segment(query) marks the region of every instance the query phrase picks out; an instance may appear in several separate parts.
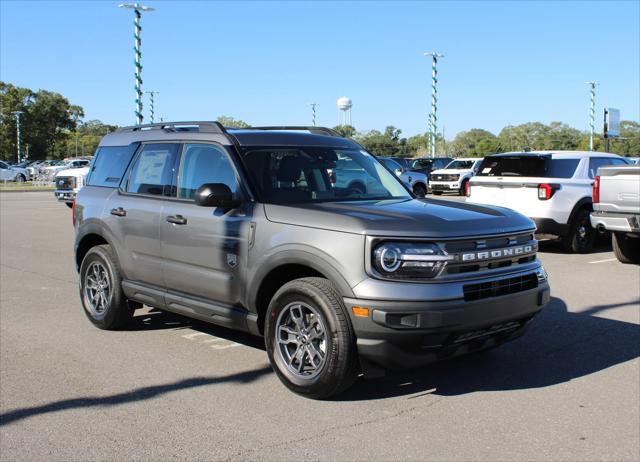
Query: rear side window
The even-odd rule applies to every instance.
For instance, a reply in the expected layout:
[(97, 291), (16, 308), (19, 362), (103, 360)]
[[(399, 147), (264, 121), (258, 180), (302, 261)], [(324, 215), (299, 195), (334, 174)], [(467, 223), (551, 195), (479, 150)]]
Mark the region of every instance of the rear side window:
[(116, 147), (102, 147), (98, 149), (91, 165), (87, 185), (104, 187), (117, 188), (135, 150), (127, 146), (118, 146)]
[(167, 196), (172, 195), (172, 190), (173, 174), (175, 170), (175, 162), (180, 144), (146, 144), (132, 166), (126, 190), (131, 193), (150, 195)]
[(562, 178), (572, 178), (579, 163), (579, 159), (552, 159), (547, 156), (502, 156), (498, 157), (488, 157), (481, 163), (477, 176), (504, 176), (527, 177)]

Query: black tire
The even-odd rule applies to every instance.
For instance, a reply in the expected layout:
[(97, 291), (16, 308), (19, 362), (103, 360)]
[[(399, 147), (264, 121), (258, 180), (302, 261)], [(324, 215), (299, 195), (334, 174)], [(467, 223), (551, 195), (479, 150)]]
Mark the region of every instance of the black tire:
[(464, 179), (462, 183), (458, 193), (462, 196), (465, 196), (465, 192), (466, 186), (469, 180), (468, 179)]
[(420, 184), (416, 184), (413, 188), (413, 191), (416, 196), (420, 198), (424, 198), (425, 197), (427, 193), (427, 189), (424, 185)]
[[(332, 283), (325, 279), (316, 277), (308, 277), (291, 281), (282, 286), (273, 297), (267, 310), (265, 324), (265, 344), (271, 365), (281, 381), (293, 392), (314, 399), (323, 399), (339, 394), (352, 385), (356, 378), (358, 370), (355, 337), (342, 300)], [(297, 358), (297, 352), (310, 344), (319, 352), (324, 347), (324, 354), (319, 365), (311, 373), (316, 375), (302, 375), (310, 372), (304, 369), (314, 367), (310, 350), (304, 351), (298, 364), (303, 366), (301, 373), (293, 372), (295, 358), (288, 363), (286, 357)], [(291, 330), (297, 330), (298, 323), (286, 325), (284, 320), (298, 308), (308, 310), (307, 316), (301, 315), (315, 328), (307, 330), (302, 329), (304, 340)], [(318, 320), (324, 331), (323, 343), (314, 344), (311, 335), (317, 332)], [(287, 336), (287, 342), (280, 342), (283, 331)], [(291, 349), (296, 351), (291, 355)]]
[(596, 230), (591, 226), (590, 219), (590, 211), (586, 209), (580, 209), (577, 213), (570, 226), (568, 235), (563, 238), (563, 245), (566, 250), (576, 253), (589, 253), (593, 248), (596, 237)]
[(433, 191), (431, 192), (435, 195), (441, 195), (444, 193), (441, 191)]
[(640, 238), (634, 238), (629, 236), (622, 232), (612, 232), (612, 245), (615, 256), (621, 263), (630, 264), (640, 264)]
[(65, 202), (65, 205), (69, 208), (73, 208), (73, 204), (68, 202)]
[(19, 183), (23, 183), (26, 182), (26, 178), (23, 174), (19, 174), (15, 176), (15, 181)]
[[(121, 284), (122, 280), (117, 259), (109, 245), (99, 245), (90, 249), (85, 256), (80, 267), (79, 282), (80, 296), (84, 311), (91, 322), (98, 328), (108, 330), (116, 330), (130, 322), (134, 311), (130, 306), (122, 290)], [(96, 309), (90, 301), (90, 293), (96, 293), (86, 289), (90, 283), (89, 275), (96, 281), (94, 270), (96, 266), (103, 268), (109, 289), (102, 291), (104, 298), (103, 304)]]

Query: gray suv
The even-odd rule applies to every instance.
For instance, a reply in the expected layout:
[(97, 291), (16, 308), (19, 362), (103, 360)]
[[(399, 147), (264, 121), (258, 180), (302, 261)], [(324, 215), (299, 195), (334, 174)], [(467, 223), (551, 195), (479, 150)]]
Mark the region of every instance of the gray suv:
[[(77, 194), (72, 215), (76, 232), (75, 258), (80, 277), (80, 297), (87, 317), (100, 329), (118, 329), (131, 320), (134, 310), (144, 304), (264, 337), (269, 360), (281, 381), (294, 392), (313, 398), (326, 398), (347, 389), (361, 372), (367, 377), (378, 376), (387, 369), (423, 366), (434, 361), (494, 347), (521, 335), (532, 318), (550, 298), (547, 276), (538, 258), (533, 221), (509, 209), (418, 198), (389, 170), (359, 144), (319, 127), (269, 127), (229, 130), (215, 122), (183, 122), (122, 128), (103, 137), (91, 166), (86, 186)], [(351, 189), (332, 178), (338, 158), (355, 162), (367, 177), (366, 188)]]

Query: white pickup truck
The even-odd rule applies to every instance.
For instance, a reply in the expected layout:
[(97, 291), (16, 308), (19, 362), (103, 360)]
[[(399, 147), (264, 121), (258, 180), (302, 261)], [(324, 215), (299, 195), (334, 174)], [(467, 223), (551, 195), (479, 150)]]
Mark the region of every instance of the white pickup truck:
[(54, 195), (60, 202), (64, 202), (67, 206), (71, 208), (77, 192), (83, 187), (90, 168), (89, 167), (71, 168), (57, 172), (53, 179), (55, 187)]
[(601, 231), (608, 230), (612, 232), (612, 243), (614, 252), (619, 261), (623, 263), (640, 263), (640, 165), (610, 166), (600, 168), (594, 182), (593, 189), (593, 211), (590, 217), (592, 226)]

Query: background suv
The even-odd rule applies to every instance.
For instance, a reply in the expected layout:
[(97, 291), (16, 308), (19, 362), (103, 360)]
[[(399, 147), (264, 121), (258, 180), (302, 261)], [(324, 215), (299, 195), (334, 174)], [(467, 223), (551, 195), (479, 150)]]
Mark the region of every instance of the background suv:
[(469, 179), (476, 174), (483, 159), (479, 158), (468, 158), (464, 159), (460, 158), (452, 161), (443, 169), (431, 171), (431, 180), (429, 184), (434, 195), (439, 195), (447, 191), (457, 192), (462, 196), (465, 192)]
[(593, 209), (592, 188), (598, 168), (607, 165), (627, 165), (626, 160), (618, 155), (598, 152), (560, 151), (550, 152), (541, 152), (509, 153), (492, 155), (485, 158), (476, 175), (470, 180), (469, 197), (466, 201), (501, 206), (513, 209), (533, 219), (536, 224), (538, 233), (559, 236), (567, 250), (582, 253), (592, 250), (596, 236), (596, 232), (590, 222), (590, 213)]
[[(290, 390), (316, 399), (338, 394), (352, 384), (361, 370), (369, 378), (388, 368), (417, 367), (439, 360), (494, 347), (519, 336), (551, 297), (546, 275), (538, 259), (532, 221), (512, 210), (434, 200), (417, 200), (402, 182), (359, 144), (320, 127), (228, 129), (215, 122), (184, 122), (122, 128), (102, 138), (85, 185), (77, 194), (73, 215), (76, 232), (75, 251), (81, 302), (88, 319), (102, 330), (123, 327), (141, 304), (264, 336), (267, 353), (275, 373)], [(351, 187), (349, 180), (359, 173), (366, 190)], [(350, 168), (346, 180), (336, 165), (339, 160)]]

